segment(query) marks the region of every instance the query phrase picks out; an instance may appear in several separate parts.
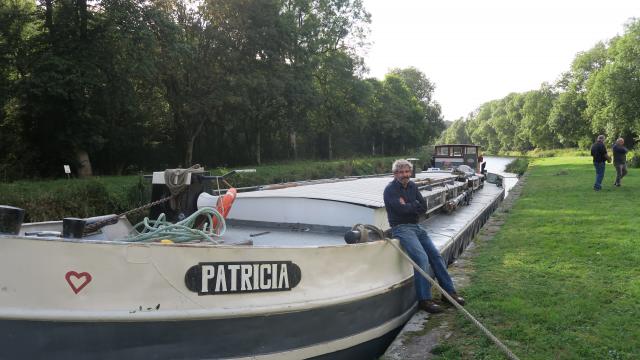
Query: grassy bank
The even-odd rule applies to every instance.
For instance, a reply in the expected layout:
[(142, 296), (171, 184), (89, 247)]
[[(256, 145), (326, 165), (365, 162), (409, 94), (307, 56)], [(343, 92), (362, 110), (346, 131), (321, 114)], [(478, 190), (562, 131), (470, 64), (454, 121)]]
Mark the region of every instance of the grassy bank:
[(120, 213), (148, 202), (150, 197), (150, 187), (141, 177), (131, 176), (123, 177), (97, 177), (90, 179), (55, 180), (45, 181), (20, 181), (7, 184), (0, 184), (0, 205), (7, 205), (19, 207), (25, 209), (25, 222), (33, 222), (62, 219), (64, 217), (89, 217), (105, 214)]
[[(150, 181), (144, 179), (140, 176), (108, 176), (89, 179), (64, 179), (44, 181), (19, 181), (11, 183), (0, 183), (0, 205), (8, 205), (20, 207), (26, 210), (26, 222), (31, 222), (60, 219), (64, 217), (86, 217), (114, 213), (120, 213), (147, 203), (150, 199)], [(305, 161), (271, 164), (256, 167), (256, 172), (235, 175), (228, 180), (233, 186), (241, 187), (303, 180), (365, 175), (390, 172), (392, 163), (395, 157), (372, 158), (328, 161)], [(215, 175), (223, 174), (231, 170), (227, 168), (217, 168), (210, 171)]]
[[(522, 195), (510, 212), (504, 225), (492, 240), (479, 245), (478, 254), (473, 261), (470, 285), (463, 291), (469, 301), (467, 308), (523, 359), (640, 359), (640, 327), (637, 320), (640, 316), (640, 231), (636, 223), (640, 215), (640, 207), (635, 200), (640, 184), (640, 170), (631, 169), (621, 188), (612, 187), (616, 171), (608, 164), (602, 192), (593, 192), (594, 169), (589, 157), (553, 157), (534, 160)], [(504, 359), (501, 353), (476, 328), (461, 317), (457, 315), (453, 334), (446, 342), (435, 349), (441, 359)]]
[[(590, 156), (590, 150), (569, 148), (567, 149), (555, 149), (543, 150), (537, 149), (523, 152), (519, 151), (514, 151), (504, 152), (497, 155), (498, 156), (523, 157), (532, 158), (561, 157), (574, 156), (578, 157), (585, 156)], [(630, 150), (626, 157), (628, 166), (634, 168), (640, 168), (640, 151), (637, 149), (628, 149)], [(610, 154), (612, 149), (608, 148)]]

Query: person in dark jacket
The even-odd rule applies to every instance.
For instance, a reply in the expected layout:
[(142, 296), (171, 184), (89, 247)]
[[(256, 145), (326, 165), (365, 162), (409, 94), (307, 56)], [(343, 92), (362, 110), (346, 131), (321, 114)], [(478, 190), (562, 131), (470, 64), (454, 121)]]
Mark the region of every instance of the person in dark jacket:
[(480, 169), (479, 169), (481, 174), (486, 174), (486, 169), (485, 171), (486, 163), (484, 160), (484, 158), (481, 152), (478, 157), (478, 162)]
[(605, 137), (604, 135), (599, 135), (596, 141), (591, 148), (591, 154), (593, 158), (593, 162), (595, 169), (596, 173), (595, 182), (593, 188), (596, 191), (600, 191), (602, 187), (602, 181), (604, 177), (605, 169), (605, 162), (607, 161), (611, 162), (604, 143)]
[[(384, 201), (393, 237), (398, 239), (413, 261), (417, 263), (424, 271), (428, 272), (430, 266), (441, 287), (451, 295), (455, 301), (462, 305), (466, 302), (457, 294), (443, 258), (423, 227), (419, 224), (420, 216), (426, 212), (427, 204), (414, 182), (410, 180), (412, 172), (412, 164), (406, 160), (396, 160), (391, 167), (395, 178), (387, 185), (384, 191)], [(430, 313), (437, 313), (442, 311), (442, 307), (433, 301), (431, 293), (431, 285), (419, 272), (414, 271), (415, 286), (420, 308)]]
[(614, 184), (616, 186), (621, 186), (621, 180), (627, 173), (626, 160), (626, 156), (628, 149), (624, 145), (624, 138), (618, 138), (616, 142), (612, 147), (613, 159), (613, 163), (616, 170), (616, 180)]

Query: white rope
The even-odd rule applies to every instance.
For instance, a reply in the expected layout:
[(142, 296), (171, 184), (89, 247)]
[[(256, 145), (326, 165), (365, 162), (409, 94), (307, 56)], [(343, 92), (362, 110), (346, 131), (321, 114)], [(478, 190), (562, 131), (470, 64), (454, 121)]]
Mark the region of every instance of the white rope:
[(387, 238), (387, 242), (389, 243), (401, 253), (404, 258), (408, 260), (417, 271), (426, 279), (454, 306), (459, 310), (470, 320), (490, 339), (498, 346), (509, 359), (514, 360), (519, 360), (519, 358), (505, 345), (462, 306), (455, 301), (445, 290), (441, 288), (437, 282), (433, 279), (421, 268), (395, 243), (391, 239)]
[[(210, 207), (204, 207), (194, 213), (180, 222), (174, 224), (165, 220), (165, 214), (160, 214), (157, 220), (151, 220), (147, 217), (141, 222), (135, 225), (134, 228), (136, 233), (122, 241), (135, 242), (150, 242), (168, 239), (175, 243), (200, 240), (201, 241), (209, 241), (219, 245), (220, 241), (215, 239), (221, 237), (226, 230), (225, 218), (215, 209)], [(206, 219), (201, 229), (195, 228), (197, 218), (202, 215)]]

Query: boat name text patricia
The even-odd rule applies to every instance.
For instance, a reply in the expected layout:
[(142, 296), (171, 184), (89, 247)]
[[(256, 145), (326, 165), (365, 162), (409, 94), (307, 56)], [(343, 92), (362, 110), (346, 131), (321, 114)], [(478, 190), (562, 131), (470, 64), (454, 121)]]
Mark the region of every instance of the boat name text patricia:
[(265, 261), (263, 262), (214, 262), (200, 263), (189, 268), (185, 275), (185, 284), (188, 289), (201, 295), (213, 295), (239, 293), (281, 291), (288, 291), (295, 287), (301, 280), (301, 271), (298, 265), (290, 261)]

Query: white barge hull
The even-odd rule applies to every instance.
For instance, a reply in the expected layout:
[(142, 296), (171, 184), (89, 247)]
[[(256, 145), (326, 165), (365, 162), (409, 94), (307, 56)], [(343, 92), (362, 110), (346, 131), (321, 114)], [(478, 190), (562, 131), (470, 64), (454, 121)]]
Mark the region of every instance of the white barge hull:
[[(0, 242), (0, 262), (5, 270), (0, 279), (0, 358), (45, 358), (49, 359), (90, 358), (143, 358), (147, 359), (212, 358), (300, 359), (320, 356), (360, 358), (370, 358), (365, 354), (380, 354), (414, 311), (415, 301), (411, 269), (385, 241), (354, 245), (295, 248), (269, 248), (238, 246), (135, 244), (99, 242), (93, 243), (13, 237), (1, 237)], [(206, 275), (204, 281), (192, 277), (195, 268)]]

